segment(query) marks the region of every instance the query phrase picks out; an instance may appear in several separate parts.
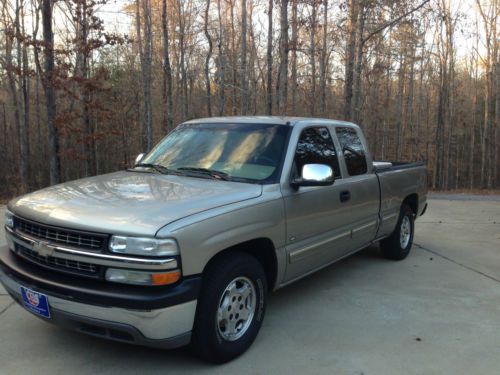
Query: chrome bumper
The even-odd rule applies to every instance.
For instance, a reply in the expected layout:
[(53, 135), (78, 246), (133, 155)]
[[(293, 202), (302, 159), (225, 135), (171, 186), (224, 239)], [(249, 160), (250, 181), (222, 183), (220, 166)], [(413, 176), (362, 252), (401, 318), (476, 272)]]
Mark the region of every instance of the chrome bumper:
[[(86, 304), (59, 298), (48, 294), (48, 300), (51, 311), (51, 319), (40, 318), (46, 321), (91, 335), (129, 343), (156, 347), (171, 348), (182, 346), (189, 343), (195, 315), (197, 301), (195, 300), (164, 308), (151, 310), (135, 310), (116, 307), (109, 307)], [(0, 268), (0, 281), (15, 301), (22, 305), (20, 282), (5, 274)]]

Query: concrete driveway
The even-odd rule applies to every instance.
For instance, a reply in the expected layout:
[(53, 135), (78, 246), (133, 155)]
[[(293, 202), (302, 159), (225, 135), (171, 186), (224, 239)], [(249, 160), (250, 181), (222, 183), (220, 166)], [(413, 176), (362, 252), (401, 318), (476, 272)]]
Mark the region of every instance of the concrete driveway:
[(163, 373), (317, 374), (496, 374), (500, 368), (500, 201), (456, 199), (430, 199), (428, 212), (418, 220), (414, 247), (409, 257), (401, 262), (388, 261), (379, 257), (374, 246), (271, 295), (265, 321), (258, 337), (248, 352), (234, 361), (222, 366), (212, 366), (194, 358), (185, 350), (163, 351), (110, 342), (67, 331), (40, 321), (13, 303), (10, 297), (0, 289), (0, 374), (112, 374)]

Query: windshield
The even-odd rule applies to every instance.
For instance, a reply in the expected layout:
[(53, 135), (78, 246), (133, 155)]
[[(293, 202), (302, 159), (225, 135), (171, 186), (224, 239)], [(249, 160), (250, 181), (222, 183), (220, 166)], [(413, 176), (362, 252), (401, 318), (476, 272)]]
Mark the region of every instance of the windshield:
[(196, 176), (196, 172), (220, 172), (227, 179), (235, 181), (267, 183), (276, 182), (279, 176), (279, 171), (288, 128), (282, 125), (232, 124), (221, 123), (217, 124), (193, 124), (181, 125), (160, 142), (141, 162), (141, 164), (157, 164), (170, 170)]

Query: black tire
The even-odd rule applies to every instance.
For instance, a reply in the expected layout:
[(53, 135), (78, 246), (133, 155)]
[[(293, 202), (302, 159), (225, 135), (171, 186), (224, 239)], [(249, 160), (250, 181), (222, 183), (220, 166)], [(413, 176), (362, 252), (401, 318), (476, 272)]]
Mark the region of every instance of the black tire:
[[(392, 260), (401, 260), (406, 258), (411, 250), (414, 234), (414, 223), (415, 215), (412, 209), (407, 204), (403, 204), (400, 209), (400, 213), (396, 227), (393, 233), (387, 238), (380, 242), (381, 253), (385, 257)], [(401, 240), (401, 235), (404, 228), (402, 223), (407, 220), (409, 221), (409, 239), (406, 244), (406, 246), (403, 246), (406, 242)]]
[[(267, 280), (261, 264), (252, 256), (241, 252), (235, 252), (224, 256), (208, 266), (204, 273), (202, 288), (198, 302), (192, 341), (192, 348), (197, 355), (206, 360), (215, 363), (223, 363), (231, 360), (245, 352), (253, 342), (259, 332), (264, 316), (267, 298)], [(234, 280), (243, 280), (242, 288), (253, 284), (254, 290), (242, 303), (249, 300), (255, 294), (254, 304), (249, 305), (255, 306), (253, 315), (248, 324), (241, 337), (231, 336), (232, 341), (223, 336), (227, 334), (224, 324), (218, 321), (219, 306), (224, 296), (224, 301), (232, 301), (228, 307), (228, 315), (231, 310), (236, 312), (243, 307), (237, 302), (237, 306), (234, 306), (235, 300), (232, 296), (228, 298), (228, 292), (224, 293), (229, 285), (239, 285)], [(244, 320), (239, 320), (235, 330), (240, 324), (245, 325)], [(225, 321), (236, 317), (230, 314)], [(226, 307), (220, 309), (226, 313)], [(252, 282), (244, 285), (248, 280)]]

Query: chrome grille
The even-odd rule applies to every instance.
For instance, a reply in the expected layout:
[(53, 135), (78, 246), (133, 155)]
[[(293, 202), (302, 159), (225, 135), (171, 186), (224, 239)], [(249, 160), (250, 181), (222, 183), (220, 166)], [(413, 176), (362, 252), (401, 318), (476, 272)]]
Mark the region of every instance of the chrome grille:
[(15, 229), (21, 233), (28, 235), (37, 239), (48, 241), (55, 244), (68, 245), (72, 247), (80, 248), (97, 251), (103, 250), (107, 241), (107, 237), (106, 235), (83, 232), (74, 231), (61, 228), (53, 227), (37, 223), (16, 217), (14, 220)]
[(97, 277), (99, 272), (99, 267), (96, 265), (84, 262), (71, 260), (50, 256), (45, 257), (40, 255), (36, 252), (23, 246), (16, 244), (16, 253), (21, 257), (33, 263), (64, 272), (77, 273), (86, 276), (92, 276)]

